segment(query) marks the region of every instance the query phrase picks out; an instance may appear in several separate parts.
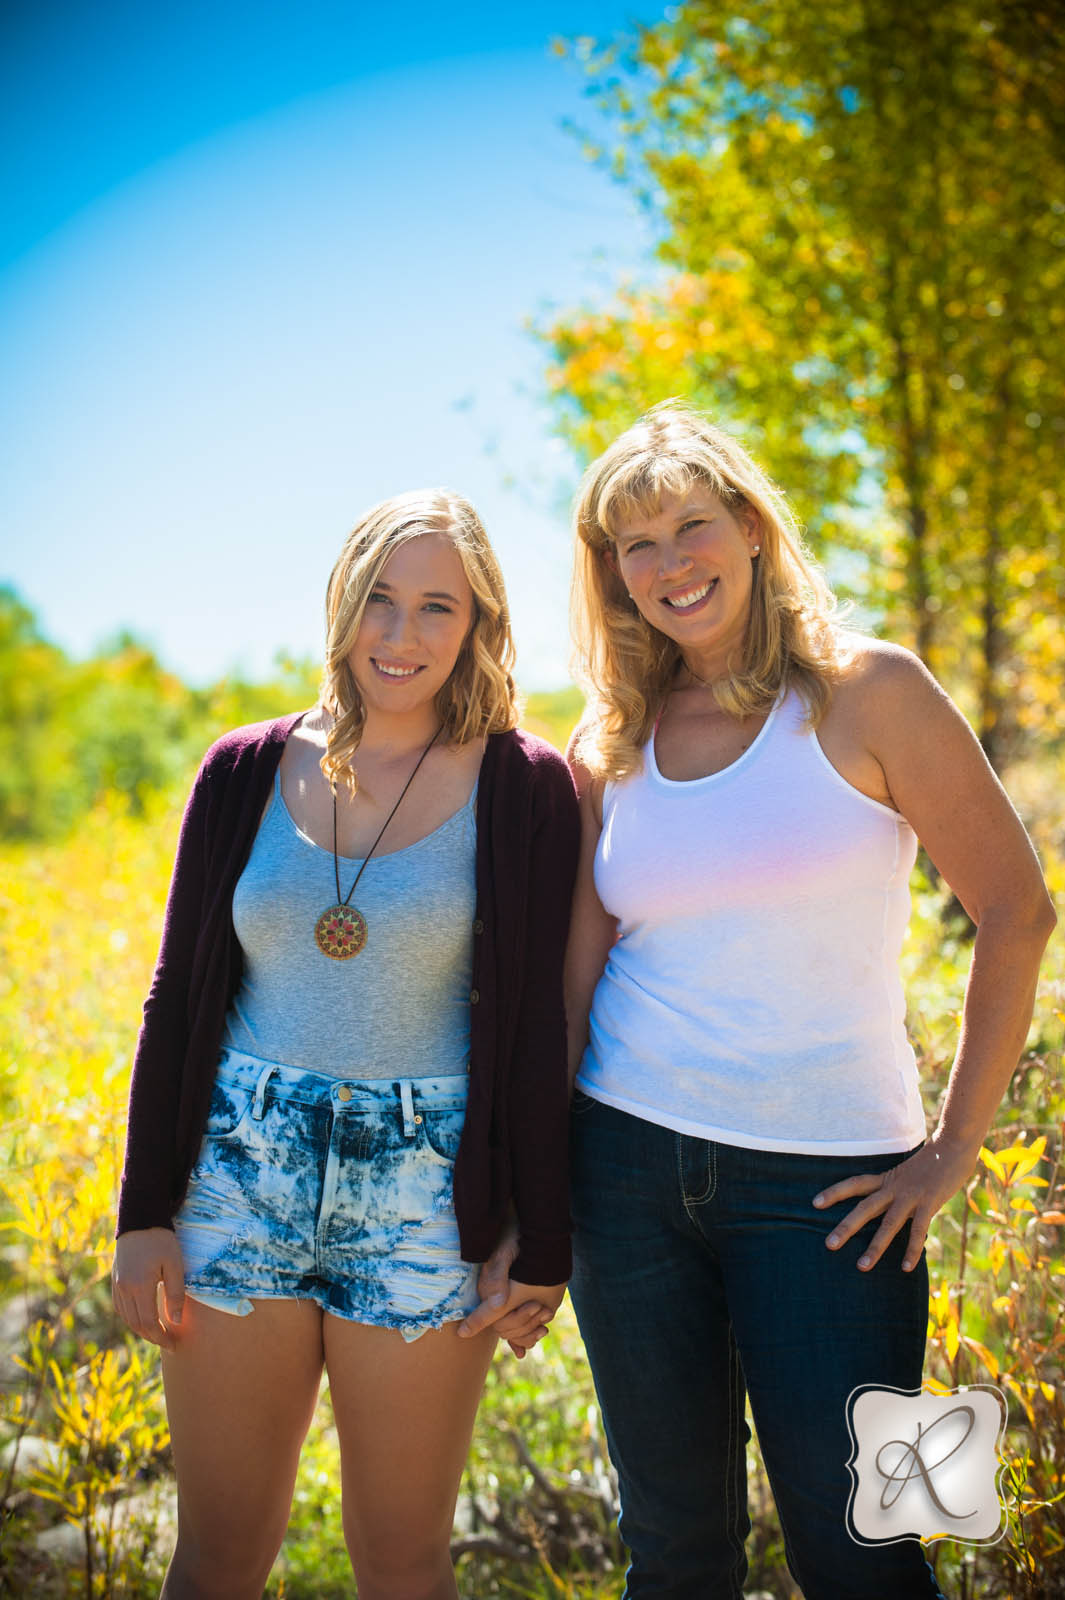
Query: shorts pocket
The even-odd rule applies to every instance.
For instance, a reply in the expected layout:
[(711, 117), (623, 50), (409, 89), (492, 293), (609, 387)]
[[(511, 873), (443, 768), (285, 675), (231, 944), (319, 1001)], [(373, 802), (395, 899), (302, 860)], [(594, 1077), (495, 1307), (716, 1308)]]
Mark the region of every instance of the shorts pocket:
[(204, 1133), (207, 1137), (218, 1138), (228, 1137), (236, 1133), (245, 1119), (251, 1107), (254, 1092), (250, 1087), (232, 1084), (218, 1079), (214, 1085)]
[(585, 1115), (595, 1107), (601, 1103), (588, 1095), (579, 1088), (575, 1088), (572, 1095), (571, 1104), (571, 1115), (577, 1117)]
[(440, 1109), (422, 1109), (425, 1142), (433, 1152), (450, 1163), (456, 1159), (465, 1121), (465, 1105)]

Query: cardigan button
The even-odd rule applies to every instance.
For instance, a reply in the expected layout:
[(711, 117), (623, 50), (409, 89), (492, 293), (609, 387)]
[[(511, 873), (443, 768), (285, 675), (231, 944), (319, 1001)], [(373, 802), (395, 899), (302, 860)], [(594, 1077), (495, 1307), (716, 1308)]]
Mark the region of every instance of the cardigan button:
[(346, 1084), (341, 1084), (336, 1091), (337, 1099), (345, 1104), (353, 1098), (353, 1090)]
[(478, 935), (483, 933), (484, 929), (484, 923), (482, 919), (476, 918), (473, 924), (473, 932)]
[(470, 993), (469, 999), (471, 1005), (475, 1005), (479, 1003), (480, 996), (478, 989), (473, 989)]

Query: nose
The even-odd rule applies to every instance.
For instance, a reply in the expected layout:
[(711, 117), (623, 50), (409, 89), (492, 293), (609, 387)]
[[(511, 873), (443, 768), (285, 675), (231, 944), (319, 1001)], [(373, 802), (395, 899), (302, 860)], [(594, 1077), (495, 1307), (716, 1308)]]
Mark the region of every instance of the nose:
[(389, 610), (388, 619), (384, 632), (384, 638), (398, 654), (400, 646), (412, 641), (416, 635), (416, 613), (404, 606), (395, 603)]
[(663, 579), (683, 575), (693, 564), (691, 554), (674, 540), (665, 540), (659, 544), (659, 574)]

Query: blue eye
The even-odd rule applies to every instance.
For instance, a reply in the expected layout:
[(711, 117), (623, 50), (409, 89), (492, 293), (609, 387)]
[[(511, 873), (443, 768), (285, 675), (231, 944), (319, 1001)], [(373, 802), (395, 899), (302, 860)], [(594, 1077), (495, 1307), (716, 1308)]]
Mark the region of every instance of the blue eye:
[(427, 602), (425, 609), (431, 612), (436, 612), (448, 615), (452, 615), (451, 607), (439, 602)]
[(372, 591), (368, 598), (367, 604), (377, 603), (386, 604), (390, 603), (390, 597), (379, 591)]

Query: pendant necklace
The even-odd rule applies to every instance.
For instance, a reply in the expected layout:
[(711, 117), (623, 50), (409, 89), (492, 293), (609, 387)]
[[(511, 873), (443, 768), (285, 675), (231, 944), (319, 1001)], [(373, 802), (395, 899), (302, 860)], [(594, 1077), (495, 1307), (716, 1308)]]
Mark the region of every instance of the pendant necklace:
[(336, 893), (336, 902), (321, 914), (315, 926), (315, 940), (322, 953), (334, 960), (347, 960), (359, 954), (367, 943), (368, 931), (365, 917), (350, 902), (364, 870), (426, 757), (441, 732), (439, 726), (425, 747), (401, 792), (359, 868), (348, 895), (341, 898), (337, 841), (337, 804), (335, 783), (333, 787), (333, 847)]

